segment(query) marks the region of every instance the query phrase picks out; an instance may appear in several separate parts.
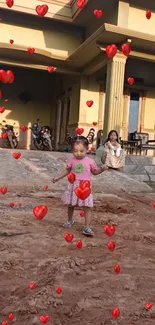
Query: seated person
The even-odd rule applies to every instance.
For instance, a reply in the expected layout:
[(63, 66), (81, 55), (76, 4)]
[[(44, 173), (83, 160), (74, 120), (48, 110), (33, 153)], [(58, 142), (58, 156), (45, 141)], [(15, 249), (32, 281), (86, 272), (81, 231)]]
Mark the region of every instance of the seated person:
[(108, 167), (114, 169), (118, 169), (124, 166), (125, 164), (125, 153), (122, 149), (118, 139), (118, 134), (116, 130), (111, 130), (108, 135), (107, 139), (104, 145), (104, 149), (101, 160), (103, 164), (104, 164)]

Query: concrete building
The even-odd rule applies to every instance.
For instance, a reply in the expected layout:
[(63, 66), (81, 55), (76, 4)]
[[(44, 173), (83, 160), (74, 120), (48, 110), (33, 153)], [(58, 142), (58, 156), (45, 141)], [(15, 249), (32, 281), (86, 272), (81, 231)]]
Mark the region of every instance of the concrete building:
[[(30, 148), (31, 138), (30, 130), (26, 133), (20, 133), (20, 125), (31, 126), (39, 117), (42, 122), (51, 126), (53, 133), (56, 149), (62, 148), (67, 130), (72, 133), (76, 127), (83, 127), (86, 135), (91, 127), (95, 128), (96, 134), (101, 129), (105, 138), (110, 129), (117, 129), (122, 139), (127, 140), (128, 134), (136, 130), (149, 133), (150, 139), (154, 139), (155, 135), (155, 2), (151, 0), (146, 1), (142, 0), (126, 0), (122, 1), (116, 0), (87, 0), (83, 9), (78, 8), (75, 0), (47, 0), (42, 2), (37, 0), (15, 0), (12, 7), (8, 8), (5, 0), (0, 0), (1, 13), (0, 11), (0, 33), (1, 37), (0, 44), (0, 68), (6, 70), (11, 69), (15, 75), (15, 81), (11, 84), (1, 84), (3, 95), (0, 104), (5, 106), (6, 110), (0, 117), (1, 121), (5, 119), (10, 124), (16, 123), (15, 126), (20, 138), (20, 147)], [(113, 59), (108, 59), (105, 49), (108, 44), (116, 44), (119, 50)], [(36, 6), (46, 4), (49, 8), (45, 17), (39, 17), (36, 12)], [(131, 49), (129, 57), (125, 57), (121, 51), (121, 45), (130, 41)], [(104, 12), (101, 18), (97, 19), (94, 14), (94, 9), (100, 9)], [(47, 66), (53, 66), (58, 69), (51, 74), (47, 71)], [(132, 77), (136, 80), (131, 87), (127, 81), (128, 77)], [(150, 19), (146, 18), (146, 9), (151, 10), (152, 14)], [(27, 48), (35, 48), (34, 54), (29, 54)], [(91, 100), (95, 103), (91, 107), (87, 106), (86, 102)], [(92, 122), (97, 122), (97, 126), (93, 126)], [(10, 45), (10, 40), (15, 41)], [(3, 102), (6, 97), (8, 102)]]

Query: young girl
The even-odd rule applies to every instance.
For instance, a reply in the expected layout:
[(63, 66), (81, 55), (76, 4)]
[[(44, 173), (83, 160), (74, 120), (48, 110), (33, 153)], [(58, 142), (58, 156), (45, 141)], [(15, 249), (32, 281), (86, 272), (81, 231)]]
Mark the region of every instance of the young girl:
[(114, 169), (118, 169), (124, 166), (125, 162), (125, 155), (123, 150), (122, 149), (118, 139), (118, 134), (116, 130), (111, 130), (108, 135), (107, 139), (104, 145), (105, 149), (103, 153), (101, 161), (107, 165), (109, 167)]
[(54, 183), (58, 181), (66, 176), (71, 172), (75, 174), (75, 180), (73, 184), (69, 183), (64, 192), (62, 196), (62, 201), (68, 205), (68, 219), (63, 226), (69, 228), (74, 224), (73, 217), (74, 208), (78, 206), (79, 207), (83, 208), (85, 215), (85, 226), (83, 232), (84, 235), (90, 236), (94, 235), (93, 231), (90, 227), (91, 221), (91, 209), (93, 206), (93, 197), (92, 193), (84, 200), (79, 199), (74, 190), (80, 185), (80, 181), (90, 181), (90, 177), (91, 173), (94, 175), (98, 175), (108, 168), (104, 165), (99, 168), (96, 165), (93, 159), (92, 159), (87, 156), (88, 146), (88, 140), (82, 136), (78, 136), (73, 139), (72, 146), (72, 150), (73, 156), (67, 160), (66, 169), (60, 173), (57, 177), (52, 180)]

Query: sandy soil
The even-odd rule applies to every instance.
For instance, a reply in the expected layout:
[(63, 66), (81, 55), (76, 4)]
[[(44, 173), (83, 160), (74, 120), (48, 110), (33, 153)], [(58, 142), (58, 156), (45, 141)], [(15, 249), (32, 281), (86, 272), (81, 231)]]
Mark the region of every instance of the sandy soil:
[[(79, 216), (79, 211), (75, 211), (76, 222), (73, 228), (67, 232), (73, 233), (75, 238), (72, 244), (68, 244), (64, 239), (65, 230), (60, 226), (66, 218), (66, 211), (58, 198), (45, 197), (42, 188), (42, 198), (21, 188), (22, 194), (10, 192), (1, 196), (1, 207), (0, 232), (7, 232), (8, 236), (0, 236), (0, 322), (6, 320), (9, 312), (16, 314), (13, 322), (17, 325), (40, 324), (39, 315), (49, 315), (51, 319), (48, 324), (59, 325), (131, 325), (155, 325), (155, 212), (151, 204), (155, 198), (154, 194), (142, 194), (138, 196), (125, 195), (118, 199), (114, 196), (107, 196), (95, 202), (93, 213), (93, 224), (95, 232), (95, 238), (85, 238), (81, 233), (83, 218)], [(48, 206), (49, 212), (43, 220), (36, 220), (32, 212), (33, 206), (44, 204)], [(114, 224), (117, 230), (111, 239), (102, 230), (105, 224)], [(114, 307), (119, 307), (121, 314), (117, 320), (112, 319), (111, 312)], [(108, 250), (107, 243), (111, 240), (115, 242), (116, 248), (113, 253)], [(121, 267), (121, 273), (116, 275), (113, 269), (117, 262)], [(77, 239), (82, 239), (83, 248), (78, 250), (75, 243)], [(153, 303), (152, 309), (148, 311), (144, 308), (146, 303)], [(36, 289), (30, 290), (28, 286), (32, 282), (36, 282)], [(55, 291), (56, 287), (61, 287), (63, 291), (60, 296)], [(13, 209), (8, 205), (11, 200), (17, 205)], [(22, 207), (17, 207), (18, 203), (22, 203)]]

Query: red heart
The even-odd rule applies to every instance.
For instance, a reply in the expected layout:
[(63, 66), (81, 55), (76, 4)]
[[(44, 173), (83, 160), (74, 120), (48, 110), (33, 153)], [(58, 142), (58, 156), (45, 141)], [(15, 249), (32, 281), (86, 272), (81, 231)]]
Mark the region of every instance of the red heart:
[(15, 152), (14, 151), (13, 156), (15, 159), (19, 159), (21, 157), (21, 153), (19, 152)]
[(76, 187), (74, 191), (77, 196), (79, 199), (84, 200), (88, 197), (89, 197), (90, 193), (91, 195), (91, 191), (90, 187), (86, 187), (82, 190), (80, 187)]
[(75, 182), (76, 178), (75, 174), (71, 172), (67, 175), (67, 177), (69, 182), (72, 184)]
[(14, 40), (12, 39), (10, 39), (10, 44), (13, 44), (14, 42)]
[(101, 18), (103, 14), (103, 10), (95, 9), (94, 12), (94, 14), (97, 19)]
[(8, 321), (2, 321), (2, 323), (0, 324), (4, 325), (8, 325)]
[(9, 204), (11, 208), (12, 208), (16, 205), (12, 202), (9, 203), (11, 204)]
[(63, 293), (62, 292), (62, 288), (61, 287), (57, 287), (56, 289), (56, 293), (59, 294)]
[(40, 318), (39, 318), (42, 323), (45, 324), (50, 320), (50, 318), (47, 314), (46, 316), (40, 316)]
[(18, 203), (19, 208), (22, 204), (20, 203)]
[(109, 241), (111, 242), (108, 242), (108, 248), (112, 253), (114, 251), (115, 247), (115, 243), (113, 241)]
[(86, 102), (86, 104), (89, 108), (90, 107), (92, 106), (94, 102), (91, 100), (90, 100)]
[(152, 204), (155, 209), (155, 200)]
[(86, 2), (86, 0), (77, 0), (76, 2), (76, 6), (80, 9), (81, 9), (85, 6)]
[(76, 128), (75, 130), (78, 135), (81, 135), (84, 131), (84, 129), (82, 128)]
[(7, 187), (4, 187), (0, 188), (0, 190), (2, 194), (6, 194), (7, 190), (8, 191)]
[(74, 238), (74, 235), (73, 234), (65, 233), (64, 235), (64, 239), (69, 243), (71, 243)]
[(133, 85), (135, 80), (134, 79), (133, 77), (130, 77), (127, 79), (128, 83), (128, 84)]
[(25, 125), (22, 125), (20, 129), (21, 129), (22, 132), (26, 132), (27, 128)]
[(35, 288), (36, 286), (36, 284), (35, 283), (31, 283), (28, 285), (31, 290)]
[(30, 46), (27, 50), (30, 55), (32, 55), (35, 51), (35, 49), (34, 48), (30, 48)]
[(120, 272), (120, 267), (117, 263), (114, 267), (114, 272), (117, 274), (121, 273)]
[(8, 316), (8, 320), (11, 321), (13, 320), (14, 316), (14, 314), (13, 313), (9, 313)]
[(33, 212), (36, 218), (40, 220), (44, 218), (48, 211), (48, 210), (47, 206), (43, 205), (39, 205), (41, 206), (36, 206), (33, 208)]
[(97, 125), (97, 122), (95, 122), (91, 123), (95, 126)]
[(2, 133), (1, 136), (1, 137), (4, 141), (7, 137), (9, 135), (6, 133)]
[(117, 48), (118, 49), (116, 45), (114, 44), (110, 44), (112, 45), (108, 45), (106, 48), (106, 53), (108, 57), (109, 58), (113, 58), (117, 52)]
[(146, 13), (146, 18), (149, 19), (151, 18), (151, 14), (152, 14), (150, 10), (147, 10)]
[(124, 43), (121, 47), (122, 51), (125, 56), (128, 56), (130, 54), (131, 48), (129, 44), (128, 43)]
[(96, 149), (93, 147), (91, 147), (91, 151), (95, 151)]
[(77, 240), (76, 243), (76, 247), (79, 249), (83, 248), (82, 247), (82, 240)]
[(152, 303), (148, 303), (147, 305), (146, 303), (146, 309), (150, 310), (152, 308), (153, 304)]
[(120, 312), (119, 308), (114, 308), (112, 311), (112, 316), (115, 320), (116, 319), (120, 316)]
[(53, 66), (48, 66), (47, 69), (48, 72), (51, 73), (55, 71), (57, 69)]
[(3, 106), (1, 106), (0, 109), (0, 113), (3, 113), (5, 111), (5, 107)]
[(5, 102), (8, 102), (8, 99), (5, 99)]
[(82, 218), (85, 214), (84, 211), (80, 211), (80, 215)]
[(108, 225), (104, 226), (104, 232), (110, 237), (114, 235), (115, 231), (115, 226), (111, 225)]
[(80, 187), (83, 191), (86, 187), (90, 187), (90, 181), (86, 180), (87, 181), (80, 181)]
[(44, 187), (45, 190), (49, 188), (48, 187), (46, 184)]
[(47, 5), (43, 4), (45, 5), (40, 5), (36, 6), (36, 10), (37, 14), (41, 17), (45, 16), (48, 11), (48, 9), (49, 9)]
[(10, 9), (14, 4), (14, 0), (6, 0), (6, 4)]
[(0, 70), (0, 79), (3, 83), (7, 84), (5, 83), (13, 83), (14, 79), (14, 75), (12, 71), (11, 70), (3, 71), (5, 70)]

